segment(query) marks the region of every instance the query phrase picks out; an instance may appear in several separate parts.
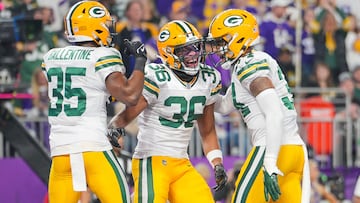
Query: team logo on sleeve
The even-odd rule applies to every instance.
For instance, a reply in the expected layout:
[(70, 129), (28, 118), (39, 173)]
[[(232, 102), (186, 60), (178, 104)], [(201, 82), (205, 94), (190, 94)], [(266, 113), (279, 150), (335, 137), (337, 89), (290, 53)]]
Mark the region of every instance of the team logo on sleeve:
[(237, 15), (235, 15), (227, 17), (224, 21), (224, 25), (228, 27), (233, 27), (241, 25), (243, 23), (243, 19), (242, 17)]
[(95, 18), (100, 18), (104, 16), (105, 16), (106, 12), (103, 8), (96, 6), (91, 8), (90, 7), (89, 14), (89, 15)]
[(158, 40), (161, 42), (163, 42), (167, 40), (167, 38), (168, 40), (170, 36), (170, 32), (167, 30), (163, 30), (159, 35)]

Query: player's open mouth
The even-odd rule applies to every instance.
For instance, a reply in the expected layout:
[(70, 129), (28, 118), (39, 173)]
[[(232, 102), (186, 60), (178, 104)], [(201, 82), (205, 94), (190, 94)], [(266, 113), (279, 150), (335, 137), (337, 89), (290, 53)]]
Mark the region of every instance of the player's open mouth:
[(193, 59), (191, 60), (185, 61), (184, 64), (188, 67), (193, 67), (197, 66), (198, 62), (198, 60), (197, 59)]

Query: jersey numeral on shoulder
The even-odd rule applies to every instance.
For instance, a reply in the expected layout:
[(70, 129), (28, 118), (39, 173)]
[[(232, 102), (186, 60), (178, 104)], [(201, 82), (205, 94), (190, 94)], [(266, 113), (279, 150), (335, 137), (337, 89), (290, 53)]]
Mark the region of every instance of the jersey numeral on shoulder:
[(149, 68), (153, 69), (155, 72), (156, 79), (160, 82), (166, 81), (170, 81), (171, 79), (170, 74), (162, 67), (157, 65), (153, 66), (154, 65), (149, 65)]
[(216, 76), (214, 72), (214, 70), (207, 68), (205, 69), (204, 67), (201, 72), (202, 74), (202, 78), (205, 82), (206, 81), (209, 79), (213, 82), (211, 83), (216, 83)]

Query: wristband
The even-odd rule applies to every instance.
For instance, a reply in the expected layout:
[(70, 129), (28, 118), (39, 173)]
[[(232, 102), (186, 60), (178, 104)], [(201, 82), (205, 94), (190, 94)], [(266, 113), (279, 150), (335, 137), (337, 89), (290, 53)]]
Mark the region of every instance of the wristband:
[(222, 152), (222, 151), (218, 149), (213, 149), (215, 150), (212, 150), (206, 154), (206, 157), (209, 162), (214, 169), (214, 166), (212, 162), (215, 158), (218, 158), (223, 159)]
[(142, 57), (136, 57), (135, 62), (134, 70), (138, 70), (142, 72), (144, 72), (144, 70), (147, 59)]

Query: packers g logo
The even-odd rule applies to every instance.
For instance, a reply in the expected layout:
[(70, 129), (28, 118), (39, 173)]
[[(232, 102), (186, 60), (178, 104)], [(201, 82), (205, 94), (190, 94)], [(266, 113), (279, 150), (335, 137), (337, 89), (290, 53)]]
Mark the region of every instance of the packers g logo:
[(163, 42), (167, 40), (167, 38), (168, 40), (170, 36), (170, 32), (167, 30), (163, 30), (159, 35), (158, 40), (161, 42)]
[(236, 16), (235, 15), (227, 17), (224, 21), (224, 25), (228, 27), (233, 27), (241, 25), (243, 22), (243, 18), (240, 16)]
[(106, 12), (102, 7), (99, 7), (98, 6), (90, 8), (89, 13), (89, 15), (95, 18), (100, 18), (104, 16), (105, 16)]

